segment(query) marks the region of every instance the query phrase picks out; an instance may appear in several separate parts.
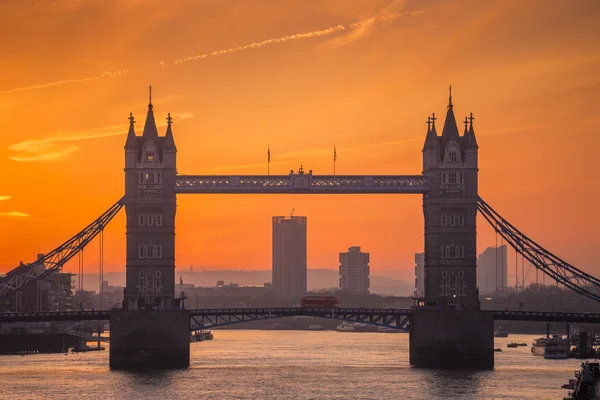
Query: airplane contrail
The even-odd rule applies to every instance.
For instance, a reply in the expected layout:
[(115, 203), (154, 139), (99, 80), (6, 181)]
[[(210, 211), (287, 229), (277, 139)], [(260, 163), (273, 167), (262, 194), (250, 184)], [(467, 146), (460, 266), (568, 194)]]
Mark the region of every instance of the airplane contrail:
[(240, 46), (231, 48), (193, 56), (182, 59), (176, 60), (172, 63), (176, 64), (180, 64), (184, 62), (206, 58), (210, 56), (216, 56), (236, 52), (254, 48), (259, 48), (267, 45), (285, 42), (295, 40), (312, 38), (326, 36), (341, 31), (346, 30), (345, 26), (340, 24), (329, 28), (306, 33), (302, 33), (276, 38), (269, 39)]
[[(279, 37), (230, 48), (187, 57), (172, 61), (172, 64), (178, 65), (186, 62), (204, 59), (209, 57), (216, 56), (238, 52), (250, 49), (254, 49), (269, 45), (283, 43), (296, 40), (316, 38), (332, 35), (339, 32), (351, 30), (365, 29), (380, 21), (387, 21), (404, 16), (418, 14), (424, 11), (393, 13), (379, 16), (375, 16), (365, 20), (355, 22), (348, 25), (339, 24), (325, 29)], [(0, 92), (0, 95), (45, 88), (67, 84), (94, 81), (107, 77), (117, 76), (127, 74), (128, 70), (119, 70), (114, 72), (106, 71), (96, 76), (61, 80), (35, 85), (11, 89)], [(162, 67), (167, 65), (162, 61), (157, 64)]]

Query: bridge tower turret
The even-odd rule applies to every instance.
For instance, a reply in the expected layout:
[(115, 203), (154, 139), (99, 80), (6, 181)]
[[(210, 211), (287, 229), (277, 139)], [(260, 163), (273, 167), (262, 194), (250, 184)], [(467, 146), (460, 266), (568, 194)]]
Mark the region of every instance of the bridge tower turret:
[(478, 195), (478, 148), (473, 127), (473, 117), (465, 119), (465, 134), (460, 136), (458, 130), (452, 103), (452, 90), (450, 86), (449, 102), (441, 136), (438, 136), (435, 127), (435, 115), (428, 120), (428, 130), (423, 150), (423, 174), (427, 177), (430, 187), (428, 193), (423, 196), (425, 261), (425, 299), (427, 304), (458, 309), (473, 310), (479, 309), (478, 293), (476, 282), (476, 222)]
[(169, 309), (175, 307), (175, 252), (175, 231), (176, 195), (174, 191), (176, 173), (176, 148), (171, 128), (172, 120), (170, 114), (167, 119), (167, 130), (165, 136), (159, 136), (154, 116), (150, 85), (150, 99), (142, 136), (136, 136), (134, 128), (134, 117), (130, 114), (130, 126), (125, 146), (125, 189), (126, 229), (126, 283), (124, 307), (129, 310), (140, 310)]

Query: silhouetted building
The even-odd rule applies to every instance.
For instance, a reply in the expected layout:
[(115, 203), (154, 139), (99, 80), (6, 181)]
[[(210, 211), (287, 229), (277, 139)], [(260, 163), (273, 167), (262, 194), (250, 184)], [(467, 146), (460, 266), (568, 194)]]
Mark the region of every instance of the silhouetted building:
[(346, 291), (354, 293), (367, 294), (369, 293), (370, 283), (370, 267), (369, 269), (370, 254), (368, 253), (361, 252), (359, 246), (354, 246), (349, 248), (348, 252), (339, 253), (339, 260), (340, 264), (339, 269), (339, 286), (342, 291)]
[(426, 138), (423, 149), (423, 174), (430, 187), (423, 199), (423, 207), (425, 227), (425, 294), (426, 304), (470, 310), (479, 309), (479, 299), (476, 281), (477, 253), (476, 249), (477, 239), (476, 219), (478, 196), (478, 147), (473, 126), (473, 116), (465, 117), (464, 126), (464, 135), (460, 135), (454, 113), (451, 91), (441, 136), (437, 134), (435, 114), (429, 119)]
[(495, 247), (488, 247), (479, 255), (477, 263), (478, 267), (478, 274), (477, 278), (479, 290), (482, 295), (495, 293), (496, 291), (507, 287), (507, 246), (505, 245)]
[(164, 136), (159, 136), (153, 110), (153, 105), (150, 99), (142, 136), (137, 136), (134, 129), (135, 120), (130, 113), (130, 125), (125, 146), (125, 196), (127, 252), (126, 257), (126, 279), (125, 308), (130, 310), (147, 309), (168, 309), (175, 307), (175, 230), (176, 196), (175, 192), (176, 164), (176, 149), (171, 126), (172, 120), (169, 113), (167, 120), (167, 128)]
[(272, 218), (272, 276), (273, 289), (276, 295), (283, 297), (295, 297), (307, 293), (307, 218), (300, 216), (292, 216), (288, 217), (278, 216)]
[(423, 298), (425, 295), (425, 253), (416, 253), (415, 256), (415, 297), (419, 298)]
[[(0, 301), (0, 310), (7, 311), (23, 312), (46, 311), (50, 312), (59, 311), (69, 311), (73, 309), (72, 274), (55, 271), (50, 273), (41, 279), (32, 279), (19, 290), (11, 293)], [(32, 270), (35, 275), (40, 275), (46, 271), (46, 267), (43, 262), (44, 254), (38, 254), (38, 261), (36, 265)]]

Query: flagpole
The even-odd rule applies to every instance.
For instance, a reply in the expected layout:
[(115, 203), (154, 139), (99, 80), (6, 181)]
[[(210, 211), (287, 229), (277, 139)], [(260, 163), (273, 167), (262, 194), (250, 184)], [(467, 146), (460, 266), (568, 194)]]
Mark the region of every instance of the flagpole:
[(333, 171), (334, 179), (335, 181), (336, 169), (336, 159), (337, 161), (336, 148), (334, 144), (334, 156)]
[(268, 147), (268, 176), (270, 176), (270, 144)]

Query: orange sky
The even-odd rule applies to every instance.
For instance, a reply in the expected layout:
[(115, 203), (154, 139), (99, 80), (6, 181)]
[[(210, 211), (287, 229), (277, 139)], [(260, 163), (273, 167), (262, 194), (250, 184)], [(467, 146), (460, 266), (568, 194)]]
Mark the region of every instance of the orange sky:
[[(135, 114), (140, 135), (146, 110), (148, 83), (153, 85), (156, 118), (162, 126), (168, 111), (175, 117), (173, 129), (178, 150), (178, 171), (183, 174), (266, 174), (266, 149), (271, 145), (271, 173), (285, 174), (301, 165), (319, 175), (332, 173), (332, 147), (337, 145), (337, 174), (419, 174), (428, 114), (444, 116), (448, 84), (452, 84), (457, 120), (473, 111), (480, 150), (480, 196), (532, 238), (581, 269), (600, 275), (598, 255), (600, 215), (593, 204), (600, 194), (597, 164), (600, 87), (600, 4), (596, 1), (517, 1), (452, 1), (250, 0), (242, 1), (152, 0), (106, 1), (58, 0), (31, 3), (14, 0), (0, 3), (0, 67), (3, 77), (0, 83), (0, 248), (0, 272), (13, 268), (19, 260), (30, 261), (36, 251), (49, 252), (98, 216), (123, 194), (123, 149), (130, 111)], [(243, 269), (271, 268), (270, 216), (290, 213), (309, 216), (309, 268), (337, 268), (338, 252), (358, 244), (371, 253), (372, 273), (412, 277), (414, 252), (423, 250), (421, 196), (353, 196), (179, 195), (177, 219), (177, 265)], [(106, 230), (105, 270), (122, 270), (125, 259), (124, 212)], [(479, 220), (479, 250), (495, 242), (491, 229)], [(99, 256), (96, 243), (85, 254), (91, 272)]]

